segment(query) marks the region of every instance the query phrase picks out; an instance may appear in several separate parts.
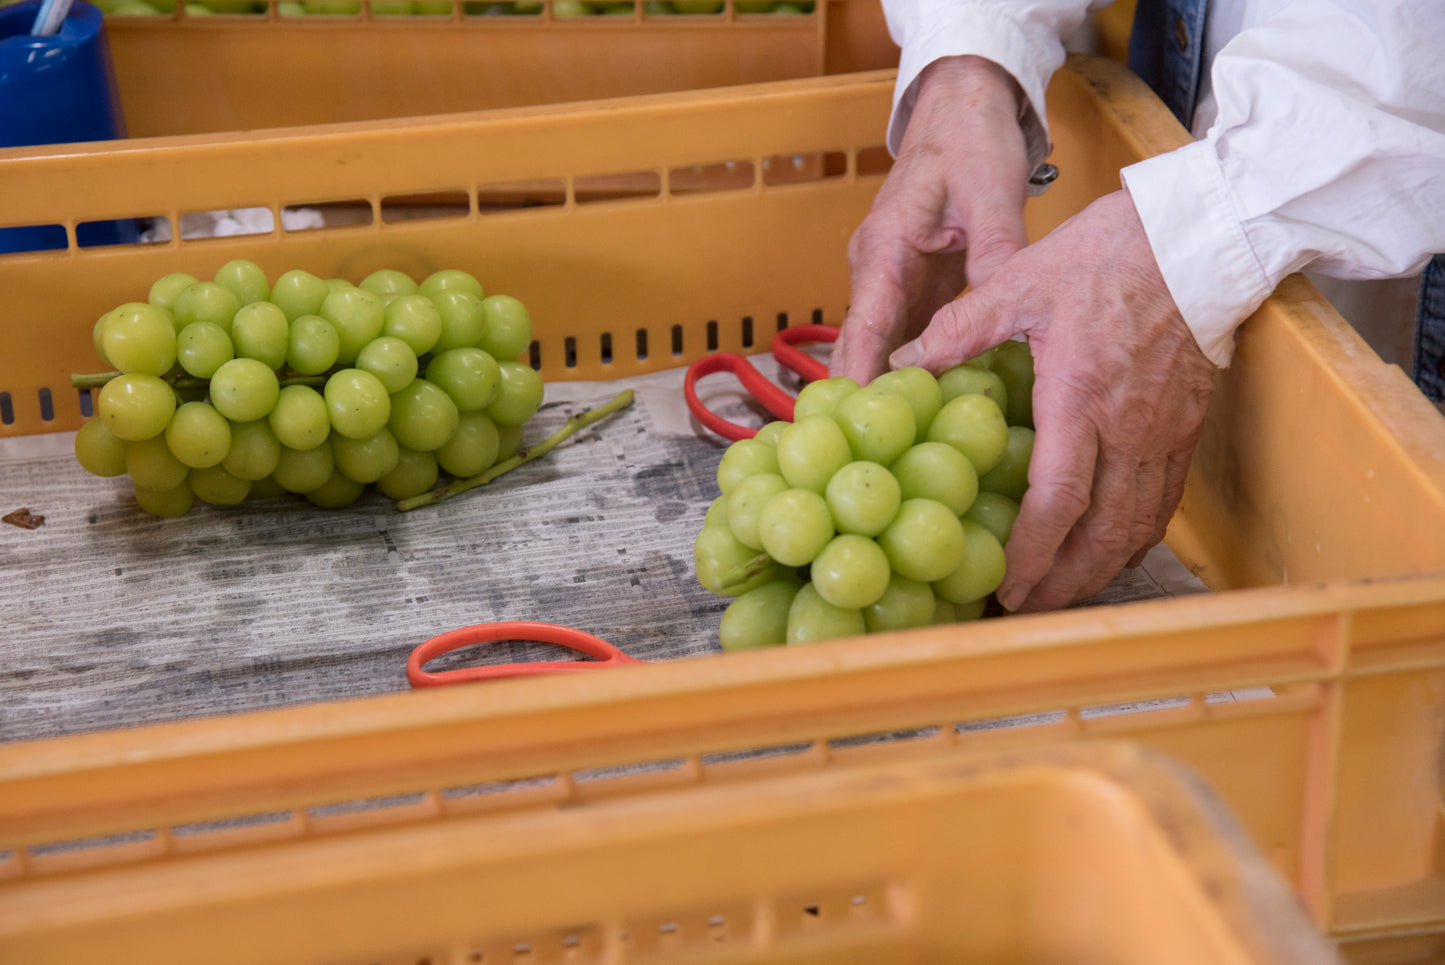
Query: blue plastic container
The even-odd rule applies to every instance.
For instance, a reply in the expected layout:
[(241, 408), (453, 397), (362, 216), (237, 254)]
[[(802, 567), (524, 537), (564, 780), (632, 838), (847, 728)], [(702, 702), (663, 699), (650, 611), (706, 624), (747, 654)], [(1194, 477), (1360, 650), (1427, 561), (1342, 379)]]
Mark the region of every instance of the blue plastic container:
[[(0, 148), (125, 138), (124, 121), (101, 10), (83, 0), (76, 0), (57, 34), (34, 38), (30, 33), (42, 0), (28, 0), (0, 9)], [(67, 247), (63, 226), (0, 228), (0, 252), (32, 251)], [(85, 223), (77, 228), (78, 242), (84, 246), (134, 242), (138, 234), (135, 221)]]

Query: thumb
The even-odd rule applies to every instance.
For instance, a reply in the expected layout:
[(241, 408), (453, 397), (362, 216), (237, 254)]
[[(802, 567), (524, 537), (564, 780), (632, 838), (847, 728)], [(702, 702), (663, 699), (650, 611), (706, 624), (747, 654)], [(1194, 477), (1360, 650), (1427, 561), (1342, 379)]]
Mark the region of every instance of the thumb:
[(1010, 314), (1004, 312), (988, 290), (969, 292), (938, 309), (919, 338), (901, 346), (890, 355), (889, 362), (893, 368), (916, 366), (938, 373), (964, 362), (1003, 342), (1017, 333)]

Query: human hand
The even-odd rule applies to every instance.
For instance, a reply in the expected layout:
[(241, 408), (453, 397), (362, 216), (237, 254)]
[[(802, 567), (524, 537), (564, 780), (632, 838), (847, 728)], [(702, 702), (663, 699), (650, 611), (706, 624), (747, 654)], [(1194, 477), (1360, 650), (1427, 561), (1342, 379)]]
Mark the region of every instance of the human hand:
[(1125, 566), (1138, 566), (1147, 550), (1159, 542), (1182, 495), (1185, 478), (1212, 391), (1215, 367), (1200, 351), (1167, 290), (1130, 197), (1123, 190), (1103, 197), (1043, 238), (998, 266), (987, 281), (939, 310), (920, 337), (891, 354), (892, 367), (918, 365), (938, 373), (1020, 333), (1027, 336), (1036, 362), (1033, 407), (1036, 435), (1026, 494), (1006, 548), (1006, 577), (996, 596), (1007, 610), (1024, 611), (1056, 608), (1098, 592)]
[(1028, 190), (1028, 158), (1019, 118), (1022, 93), (1010, 75), (991, 62), (970, 56), (937, 60), (919, 75), (916, 102), (896, 161), (866, 217), (851, 238), (848, 253), (852, 275), (851, 303), (834, 349), (831, 373), (865, 384), (887, 369), (887, 355), (903, 342), (918, 335), (940, 307), (952, 300), (969, 284), (982, 285), (999, 264), (1026, 244), (1021, 212)]

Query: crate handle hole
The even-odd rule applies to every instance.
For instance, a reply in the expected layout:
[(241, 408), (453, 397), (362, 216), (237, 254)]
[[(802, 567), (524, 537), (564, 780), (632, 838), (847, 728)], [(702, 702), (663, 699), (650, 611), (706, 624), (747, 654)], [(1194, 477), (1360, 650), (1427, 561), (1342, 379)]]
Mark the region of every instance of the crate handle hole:
[(638, 329), (636, 333), (636, 357), (638, 361), (643, 361), (647, 359), (648, 355), (648, 337), (646, 329)]
[(54, 407), (51, 392), (48, 387), (42, 387), (38, 393), (38, 399), (40, 410), (42, 420), (48, 422), (53, 421), (55, 417)]
[(15, 417), (13, 403), (9, 392), (0, 391), (0, 424), (11, 425), (15, 423)]

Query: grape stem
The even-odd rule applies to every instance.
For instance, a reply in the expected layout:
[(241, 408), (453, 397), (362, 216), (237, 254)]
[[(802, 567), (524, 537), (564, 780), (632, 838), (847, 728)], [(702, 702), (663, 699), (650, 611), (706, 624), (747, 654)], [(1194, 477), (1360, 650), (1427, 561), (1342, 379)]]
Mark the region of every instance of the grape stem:
[(532, 446), (522, 450), (476, 475), (452, 481), (443, 487), (420, 495), (397, 500), (395, 506), (403, 512), (434, 504), (474, 488), (487, 484), (505, 473), (546, 454), (576, 433), (632, 405), (634, 390), (626, 389), (606, 404), (574, 415), (553, 435)]

